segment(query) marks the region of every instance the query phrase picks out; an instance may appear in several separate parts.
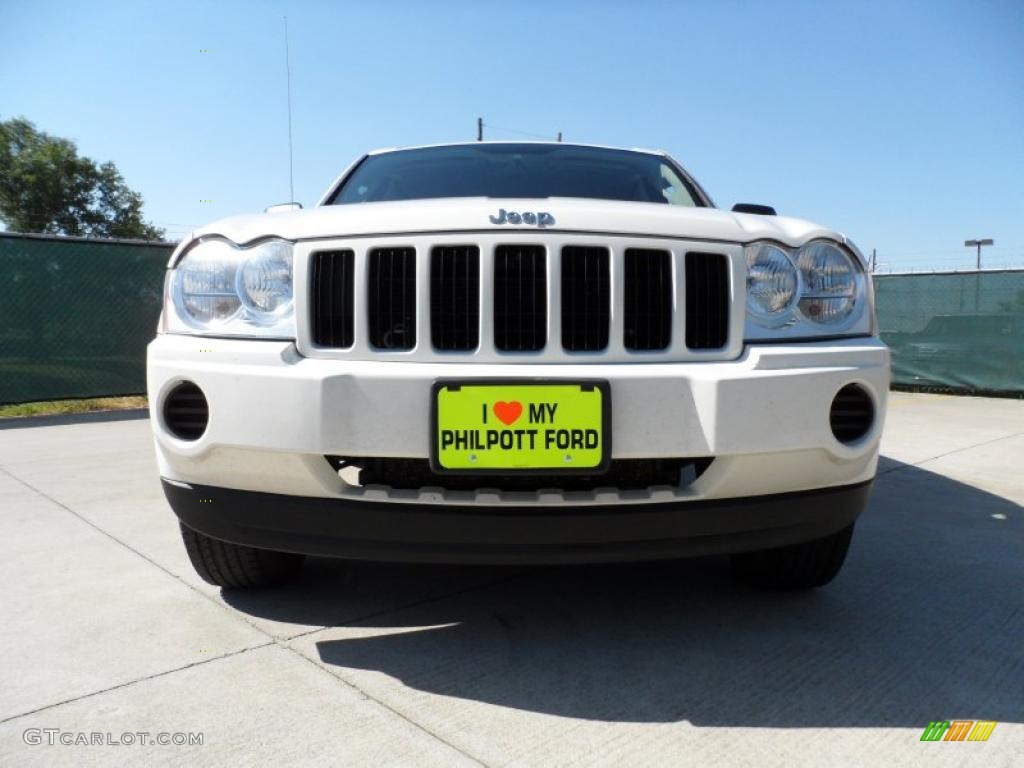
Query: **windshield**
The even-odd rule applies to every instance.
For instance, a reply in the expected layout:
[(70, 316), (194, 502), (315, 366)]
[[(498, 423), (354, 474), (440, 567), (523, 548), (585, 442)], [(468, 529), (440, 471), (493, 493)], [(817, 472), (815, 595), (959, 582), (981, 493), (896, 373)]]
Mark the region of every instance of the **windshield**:
[(444, 146), (388, 152), (366, 157), (327, 202), (336, 204), (462, 197), (523, 198), (571, 197), (691, 206), (704, 206), (695, 189), (665, 157), (648, 153), (571, 145), (543, 144), (481, 144)]

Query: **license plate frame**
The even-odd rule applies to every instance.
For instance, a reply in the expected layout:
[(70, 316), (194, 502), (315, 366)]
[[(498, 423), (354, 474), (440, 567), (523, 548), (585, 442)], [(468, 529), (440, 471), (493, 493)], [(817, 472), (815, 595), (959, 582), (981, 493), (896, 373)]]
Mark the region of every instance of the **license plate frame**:
[[(597, 379), (512, 378), (506, 379), (466, 378), (447, 378), (433, 381), (430, 397), (429, 453), (431, 470), (437, 474), (458, 475), (513, 475), (517, 476), (538, 475), (598, 475), (607, 472), (611, 463), (612, 439), (611, 394), (609, 381)], [(483, 387), (499, 389), (503, 387), (578, 387), (585, 391), (599, 391), (601, 396), (600, 411), (600, 460), (598, 464), (587, 466), (543, 466), (461, 467), (446, 467), (441, 460), (441, 438), (439, 418), (439, 396), (442, 390), (458, 390), (466, 387)]]

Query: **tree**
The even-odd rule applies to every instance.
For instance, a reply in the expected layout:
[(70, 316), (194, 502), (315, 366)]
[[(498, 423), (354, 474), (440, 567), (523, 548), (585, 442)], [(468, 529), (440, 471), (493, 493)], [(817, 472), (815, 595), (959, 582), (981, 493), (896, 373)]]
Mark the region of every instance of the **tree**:
[(10, 231), (93, 237), (137, 238), (151, 240), (162, 239), (165, 231), (142, 219), (142, 196), (128, 187), (112, 162), (97, 164), (93, 160), (79, 155), (73, 141), (48, 135), (22, 117), (0, 122), (0, 217)]

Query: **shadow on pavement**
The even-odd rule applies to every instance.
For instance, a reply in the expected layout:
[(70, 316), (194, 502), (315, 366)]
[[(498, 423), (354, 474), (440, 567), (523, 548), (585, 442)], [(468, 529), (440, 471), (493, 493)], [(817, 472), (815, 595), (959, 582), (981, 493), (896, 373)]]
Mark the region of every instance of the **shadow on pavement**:
[[(924, 727), (930, 720), (961, 718), (1024, 722), (1024, 511), (1019, 504), (938, 475), (887, 459), (869, 508), (860, 519), (846, 566), (832, 585), (812, 593), (762, 592), (733, 581), (725, 558), (621, 566), (497, 569), (358, 564), (312, 561), (309, 576), (292, 588), (266, 593), (223, 592), (226, 601), (245, 613), (292, 622), (343, 627), (323, 634), (356, 636), (318, 641), (316, 648), (324, 664), (383, 673), (416, 690), (536, 712), (604, 721), (667, 722), (686, 720), (698, 725), (794, 727), (875, 726)], [(358, 622), (336, 622), (347, 582), (386, 579), (392, 605), (396, 583), (411, 595), (435, 580), (442, 599), (426, 600), (397, 611), (363, 596)]]

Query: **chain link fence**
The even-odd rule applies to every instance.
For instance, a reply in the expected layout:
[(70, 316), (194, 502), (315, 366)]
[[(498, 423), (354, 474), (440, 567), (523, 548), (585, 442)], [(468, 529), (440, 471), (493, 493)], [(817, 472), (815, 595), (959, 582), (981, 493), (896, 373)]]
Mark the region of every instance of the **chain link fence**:
[[(164, 268), (174, 245), (136, 241), (90, 240), (50, 236), (0, 233), (0, 404), (67, 398), (139, 394), (145, 391), (145, 346), (153, 337), (160, 309)], [(1024, 270), (994, 271), (874, 276), (880, 331), (893, 352), (893, 382), (899, 386), (967, 392), (1024, 394)]]
[(67, 398), (138, 394), (145, 391), (145, 346), (154, 336), (161, 306), (164, 271), (174, 245), (136, 241), (78, 239), (52, 236), (0, 233), (0, 404)]
[(878, 321), (882, 338), (892, 349), (893, 383), (898, 386), (969, 393), (992, 393), (1024, 395), (1024, 270), (985, 270), (953, 273), (874, 275)]

